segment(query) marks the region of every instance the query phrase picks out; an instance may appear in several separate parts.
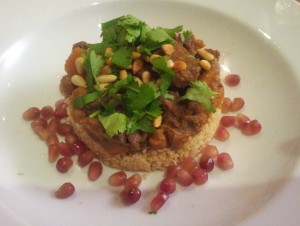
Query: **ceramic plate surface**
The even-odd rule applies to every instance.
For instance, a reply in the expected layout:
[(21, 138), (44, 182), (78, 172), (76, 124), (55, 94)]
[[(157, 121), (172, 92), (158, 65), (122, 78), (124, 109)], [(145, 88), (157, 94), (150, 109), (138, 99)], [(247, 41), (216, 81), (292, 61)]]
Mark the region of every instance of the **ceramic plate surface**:
[[(266, 225), (280, 222), (295, 225), (300, 222), (295, 208), (300, 202), (298, 192), (299, 188), (300, 104), (300, 68), (296, 61), (300, 51), (299, 39), (300, 33), (295, 27), (300, 26), (300, 4), (294, 1), (255, 1), (241, 3), (231, 0), (225, 4), (214, 1), (94, 1), (53, 1), (41, 6), (38, 0), (21, 5), (7, 1), (0, 11), (2, 30), (0, 48), (0, 214), (3, 225), (74, 225), (119, 225)], [(101, 179), (95, 182), (89, 182), (86, 175), (87, 169), (75, 166), (66, 174), (58, 174), (54, 165), (47, 162), (47, 148), (31, 130), (29, 123), (22, 120), (23, 111), (32, 106), (53, 105), (61, 96), (58, 86), (61, 78), (64, 74), (64, 63), (71, 50), (72, 44), (83, 40), (91, 43), (100, 41), (100, 23), (129, 13), (141, 18), (152, 26), (173, 27), (181, 24), (206, 42), (207, 47), (219, 50), (221, 54), (222, 78), (229, 73), (238, 73), (241, 77), (241, 84), (234, 88), (226, 87), (226, 96), (233, 98), (240, 96), (244, 98), (246, 103), (245, 107), (241, 112), (247, 114), (250, 118), (259, 120), (263, 127), (262, 132), (256, 136), (246, 137), (234, 128), (230, 129), (231, 135), (230, 140), (224, 143), (214, 141), (220, 151), (225, 151), (231, 154), (235, 164), (233, 169), (225, 172), (217, 169), (210, 173), (208, 183), (203, 186), (179, 187), (157, 215), (148, 214), (149, 204), (156, 192), (156, 187), (162, 177), (162, 172), (142, 173), (144, 180), (141, 186), (142, 194), (141, 200), (133, 206), (124, 207), (117, 196), (121, 189), (108, 187), (107, 179), (111, 173), (117, 171), (105, 167)], [(58, 200), (54, 198), (53, 193), (59, 185), (70, 180), (76, 187), (76, 193), (67, 200)]]

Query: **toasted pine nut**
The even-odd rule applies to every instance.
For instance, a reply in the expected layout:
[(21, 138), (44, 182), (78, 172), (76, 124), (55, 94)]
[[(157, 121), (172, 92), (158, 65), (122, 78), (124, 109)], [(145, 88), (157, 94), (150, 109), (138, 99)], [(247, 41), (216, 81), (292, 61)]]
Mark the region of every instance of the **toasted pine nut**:
[(165, 45), (161, 45), (163, 46), (161, 47), (163, 51), (166, 55), (171, 56), (173, 54), (174, 50), (174, 49), (173, 45), (169, 44), (163, 44)]
[(137, 59), (133, 61), (132, 70), (133, 74), (137, 73), (140, 69), (141, 70), (144, 64), (144, 61), (141, 59)]
[(82, 57), (78, 57), (77, 59), (76, 57), (75, 63), (76, 69), (79, 75), (80, 73), (80, 75), (83, 74), (84, 68), (83, 64), (84, 62), (84, 58)]
[(133, 52), (132, 53), (132, 59), (136, 59), (141, 58), (142, 54), (139, 52), (135, 51)]
[(105, 56), (109, 54), (113, 53), (113, 49), (109, 47), (107, 49), (106, 47), (104, 54)]
[(167, 66), (168, 68), (172, 68), (174, 66), (174, 62), (172, 60), (168, 60), (167, 62)]
[(214, 59), (214, 55), (207, 51), (208, 50), (203, 49), (199, 49), (198, 48), (197, 53), (206, 60), (208, 61), (212, 61)]
[(162, 121), (162, 116), (161, 115), (159, 116), (153, 120), (153, 125), (156, 129), (157, 128), (161, 125)]
[(150, 57), (147, 55), (143, 55), (142, 57), (144, 61), (149, 63), (150, 61)]
[(104, 65), (102, 69), (101, 70), (100, 75), (112, 74), (110, 73), (112, 73), (112, 69), (111, 66), (107, 65)]
[(211, 66), (212, 65), (208, 62), (210, 61), (204, 60), (200, 60), (200, 66), (204, 69), (206, 70), (210, 70)]
[(125, 80), (127, 78), (128, 74), (126, 70), (120, 70), (119, 75), (120, 80)]
[(161, 57), (161, 56), (157, 54), (153, 54), (149, 57), (151, 58), (149, 59), (152, 64), (152, 62), (153, 60), (159, 57)]
[(143, 84), (142, 80), (138, 77), (136, 76), (134, 76), (134, 80), (137, 82), (138, 82), (139, 85)]
[(82, 76), (78, 75), (73, 75), (71, 78), (72, 85), (73, 83), (75, 86), (82, 87), (87, 87), (86, 81)]
[(115, 75), (99, 75), (97, 78), (98, 82), (101, 83), (111, 83), (117, 80), (117, 76)]
[(186, 63), (184, 61), (178, 60), (179, 61), (175, 61), (173, 66), (172, 69), (176, 71), (181, 71), (186, 69), (187, 67)]
[(105, 91), (108, 89), (105, 87), (111, 83), (100, 83), (99, 85), (97, 84), (94, 85), (94, 88), (99, 91)]
[(149, 71), (144, 71), (142, 74), (142, 79), (143, 83), (149, 83), (151, 80), (152, 75), (151, 74)]

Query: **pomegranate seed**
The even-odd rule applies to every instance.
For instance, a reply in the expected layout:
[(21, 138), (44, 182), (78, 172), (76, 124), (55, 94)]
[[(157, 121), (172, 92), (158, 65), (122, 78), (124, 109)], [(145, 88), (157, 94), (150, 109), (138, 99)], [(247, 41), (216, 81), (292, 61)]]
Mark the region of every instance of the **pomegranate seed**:
[(239, 110), (243, 108), (245, 103), (243, 98), (239, 97), (235, 98), (234, 98), (230, 107), (230, 111), (234, 112)]
[(177, 176), (177, 172), (181, 169), (181, 166), (178, 164), (173, 164), (175, 165), (171, 165), (167, 168), (166, 173), (166, 177), (175, 178)]
[(64, 199), (69, 197), (75, 192), (75, 188), (73, 184), (69, 182), (65, 182), (67, 183), (62, 184), (55, 193), (55, 196), (60, 199)]
[(221, 108), (221, 112), (224, 114), (228, 113), (230, 110), (232, 102), (230, 98), (226, 97), (225, 98), (224, 96), (223, 101)]
[(150, 204), (150, 212), (148, 213), (155, 214), (156, 214), (161, 207), (165, 204), (169, 197), (170, 196), (166, 193), (162, 192), (160, 193), (152, 199), (152, 200)]
[(51, 134), (56, 133), (57, 128), (60, 123), (59, 119), (53, 118), (49, 121), (47, 128), (48, 132)]
[(59, 159), (58, 160), (56, 164), (56, 167), (58, 171), (62, 173), (66, 173), (72, 166), (73, 164), (73, 160), (69, 157), (63, 157)]
[(69, 156), (69, 157), (73, 155), (72, 149), (71, 149), (69, 144), (61, 142), (57, 144), (58, 147), (60, 151), (60, 155), (61, 154), (64, 156)]
[(54, 114), (54, 110), (52, 106), (48, 105), (49, 106), (45, 106), (41, 109), (40, 113), (41, 117), (47, 120), (51, 118), (52, 118), (52, 117)]
[(88, 177), (90, 181), (94, 181), (98, 179), (102, 174), (103, 169), (102, 164), (102, 163), (98, 161), (96, 161), (92, 162), (89, 166), (88, 171)]
[(93, 152), (91, 151), (83, 151), (85, 152), (81, 152), (78, 156), (78, 162), (81, 167), (84, 167), (88, 165), (93, 160), (95, 156)]
[(124, 187), (125, 189), (129, 189), (133, 187), (137, 187), (141, 184), (142, 180), (142, 178), (140, 174), (138, 173), (134, 173), (133, 175), (126, 179), (124, 183)]
[(40, 110), (36, 107), (32, 107), (28, 108), (24, 113), (23, 111), (23, 119), (29, 121), (37, 119), (40, 115)]
[(67, 105), (64, 103), (63, 103), (59, 105), (55, 108), (54, 115), (55, 118), (60, 119), (65, 118), (67, 115), (67, 109), (66, 111)]
[(195, 168), (197, 169), (194, 169), (191, 173), (193, 180), (194, 184), (199, 185), (201, 185), (207, 182), (208, 178), (208, 173), (204, 170), (199, 168)]
[(168, 177), (166, 178), (165, 178), (161, 181), (160, 186), (160, 191), (164, 192), (168, 194), (170, 194), (174, 192), (175, 192), (176, 188), (176, 181), (172, 178)]
[(46, 141), (49, 135), (48, 131), (43, 127), (41, 126), (36, 126), (33, 128), (35, 133), (39, 136), (40, 139), (45, 141), (45, 139)]
[(220, 168), (224, 170), (228, 170), (233, 168), (234, 164), (231, 157), (229, 153), (225, 152), (221, 153), (217, 156), (216, 165)]
[(119, 186), (123, 185), (127, 178), (127, 176), (125, 172), (123, 171), (117, 171), (119, 172), (114, 173), (109, 177), (108, 182), (111, 186)]
[(40, 126), (44, 128), (48, 127), (47, 126), (47, 120), (43, 118), (38, 118), (34, 120), (31, 122), (31, 128), (34, 130), (35, 127)]
[(212, 158), (215, 158), (219, 153), (219, 152), (216, 146), (214, 145), (206, 145), (201, 151), (203, 155), (206, 155)]
[(240, 76), (236, 74), (230, 74), (226, 76), (225, 79), (225, 84), (232, 87), (233, 86), (237, 86), (240, 82)]
[(242, 131), (245, 135), (254, 135), (260, 132), (262, 128), (262, 127), (259, 121), (257, 120), (253, 120), (249, 122)]
[(211, 172), (212, 171), (214, 167), (214, 163), (213, 159), (209, 156), (205, 155), (202, 155), (199, 160), (199, 167), (207, 172)]
[(79, 141), (78, 137), (74, 134), (72, 133), (68, 133), (66, 134), (65, 135), (65, 142), (69, 144), (73, 144)]
[(214, 138), (220, 141), (225, 141), (229, 139), (230, 135), (230, 134), (226, 128), (222, 126), (219, 126), (216, 131), (214, 135)]
[(64, 104), (65, 104), (65, 99), (61, 99), (55, 102), (55, 108), (56, 108), (61, 105)]
[(85, 144), (81, 141), (77, 140), (79, 141), (73, 142), (75, 143), (70, 144), (70, 149), (71, 147), (72, 152), (79, 156), (80, 154), (84, 152), (89, 151), (89, 150)]
[(141, 195), (141, 191), (137, 187), (133, 187), (129, 189), (124, 189), (120, 194), (122, 202), (126, 205), (131, 205), (135, 203), (140, 199)]
[(189, 186), (193, 183), (193, 179), (189, 172), (183, 169), (182, 169), (177, 172), (176, 181), (181, 185), (185, 187)]
[(51, 134), (47, 137), (46, 142), (46, 143), (48, 146), (54, 144), (58, 144), (59, 142), (58, 136), (55, 134)]
[(250, 118), (245, 115), (241, 113), (238, 113), (236, 116), (236, 125), (239, 129), (244, 130), (246, 127), (250, 122)]
[(185, 158), (182, 162), (180, 162), (181, 169), (183, 169), (189, 172), (190, 171), (194, 169), (195, 167), (196, 169), (197, 163), (196, 159), (190, 156), (190, 157)]
[(73, 132), (73, 128), (72, 125), (65, 123), (62, 123), (58, 124), (58, 126), (56, 132), (60, 135), (65, 135), (69, 133), (72, 133)]
[(56, 161), (60, 153), (58, 146), (54, 144), (50, 145), (49, 144), (48, 151), (48, 161), (51, 163)]
[(222, 118), (220, 120), (220, 125), (221, 125), (225, 127), (229, 127), (235, 124), (236, 119), (235, 116), (222, 116)]

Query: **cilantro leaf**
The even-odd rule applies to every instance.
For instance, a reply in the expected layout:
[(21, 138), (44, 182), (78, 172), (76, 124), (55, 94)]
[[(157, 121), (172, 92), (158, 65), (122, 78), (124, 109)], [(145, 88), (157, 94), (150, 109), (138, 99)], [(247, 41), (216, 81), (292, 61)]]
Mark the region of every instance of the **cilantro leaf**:
[(82, 108), (86, 105), (95, 101), (101, 96), (101, 93), (99, 92), (91, 92), (93, 93), (89, 93), (85, 95), (77, 97), (74, 101), (73, 104), (74, 107), (78, 108)]
[(194, 81), (190, 82), (190, 86), (187, 90), (185, 94), (180, 100), (190, 100), (195, 101), (201, 104), (203, 104), (204, 107), (207, 112), (215, 112), (215, 109), (212, 103), (211, 98), (214, 96), (220, 95), (219, 94), (210, 89), (206, 82), (204, 82), (197, 80), (198, 81)]
[(153, 133), (155, 130), (154, 126), (152, 124), (152, 118), (147, 116), (147, 115), (138, 111), (134, 111), (132, 116), (129, 118), (128, 125), (127, 130), (128, 128), (128, 133), (133, 133), (137, 131), (138, 130), (149, 133)]
[(132, 62), (132, 50), (126, 47), (121, 47), (115, 52), (114, 53), (112, 57), (111, 62), (117, 66), (123, 68), (128, 68), (128, 67)]
[(135, 83), (134, 77), (129, 74), (125, 80), (119, 80), (114, 83), (111, 84), (107, 86), (108, 90), (108, 97), (110, 98), (116, 96), (117, 93), (124, 88), (126, 88), (131, 84)]
[(181, 35), (181, 39), (182, 41), (186, 41), (186, 40), (190, 39), (193, 34), (192, 31), (188, 30), (186, 30), (182, 32)]
[(114, 137), (112, 136), (119, 134), (117, 133), (121, 133), (125, 132), (127, 125), (127, 120), (128, 120), (126, 115), (122, 113), (114, 112), (116, 113), (111, 114), (107, 116), (99, 115), (98, 117), (104, 128), (106, 132), (109, 137)]
[(153, 117), (153, 119), (156, 118), (162, 114), (162, 110), (160, 106), (161, 104), (160, 100), (159, 99), (155, 99), (155, 100), (151, 102), (147, 110), (146, 109), (146, 114), (149, 116)]

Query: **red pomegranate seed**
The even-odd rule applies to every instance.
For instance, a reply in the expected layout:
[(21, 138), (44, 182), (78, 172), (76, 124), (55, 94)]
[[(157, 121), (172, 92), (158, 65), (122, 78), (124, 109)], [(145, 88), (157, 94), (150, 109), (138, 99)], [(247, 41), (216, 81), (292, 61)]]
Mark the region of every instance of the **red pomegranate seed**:
[(46, 141), (49, 135), (48, 131), (43, 127), (41, 126), (35, 126), (33, 129), (36, 134), (38, 135), (40, 139), (45, 141), (45, 139)]
[(235, 112), (243, 108), (245, 103), (243, 98), (239, 97), (235, 98), (234, 98), (231, 105), (230, 110), (230, 111)]
[(69, 133), (65, 134), (65, 142), (69, 144), (73, 144), (79, 141), (78, 137), (73, 133)]
[(262, 128), (262, 127), (259, 121), (257, 120), (253, 120), (251, 121), (247, 124), (246, 125), (244, 129), (242, 130), (243, 134), (248, 135), (254, 135), (260, 132)]
[(47, 124), (48, 124), (46, 119), (42, 118), (41, 119), (40, 117), (36, 119), (31, 122), (31, 128), (34, 130), (35, 127), (40, 126), (44, 128), (47, 128)]
[(73, 164), (73, 160), (69, 157), (63, 157), (59, 159), (58, 160), (56, 164), (56, 167), (58, 171), (62, 173), (66, 173), (72, 166)]
[(214, 145), (209, 145), (209, 144), (205, 146), (201, 151), (202, 154), (205, 155), (210, 156), (208, 157), (215, 158), (219, 153), (219, 152), (216, 146)]
[(232, 87), (233, 86), (237, 86), (240, 82), (240, 76), (236, 74), (230, 74), (226, 76), (225, 79), (225, 84)]
[(196, 159), (190, 156), (188, 157), (187, 157), (182, 161), (178, 164), (182, 167), (180, 168), (183, 169), (189, 172), (190, 171), (194, 169), (195, 167), (196, 169), (197, 163)]
[(95, 162), (90, 163), (88, 170), (88, 177), (90, 181), (94, 181), (98, 179), (102, 174), (103, 169), (102, 164), (102, 163), (98, 161), (93, 161)]
[(56, 133), (57, 128), (60, 123), (60, 120), (55, 118), (54, 118), (50, 119), (50, 120), (47, 127), (47, 131), (51, 134)]
[(220, 120), (220, 125), (224, 126), (225, 127), (229, 127), (234, 125), (236, 120), (235, 116), (222, 116), (222, 118)]
[(140, 174), (138, 173), (134, 173), (133, 175), (126, 179), (124, 183), (124, 187), (125, 189), (129, 189), (133, 187), (137, 187), (141, 184), (142, 180), (142, 178)]
[(241, 113), (238, 113), (236, 116), (236, 125), (239, 129), (244, 130), (246, 127), (250, 122), (251, 121), (250, 118), (245, 115)]
[(234, 164), (231, 157), (229, 153), (225, 152), (221, 153), (217, 156), (216, 165), (220, 168), (224, 170), (228, 170), (233, 168)]
[(56, 108), (61, 105), (64, 104), (65, 104), (65, 99), (61, 99), (55, 102), (55, 108)]
[(214, 135), (214, 138), (220, 141), (225, 141), (229, 139), (230, 135), (230, 134), (226, 128), (222, 126), (219, 126), (216, 131)]
[(166, 177), (175, 178), (177, 175), (177, 173), (180, 169), (181, 171), (181, 166), (178, 164), (173, 164), (175, 165), (171, 165), (167, 168), (166, 173)]
[(126, 205), (131, 205), (135, 203), (140, 199), (141, 195), (141, 191), (137, 187), (133, 187), (129, 189), (124, 189), (120, 194), (122, 202)]
[(72, 149), (71, 149), (69, 144), (61, 142), (57, 144), (58, 147), (60, 151), (60, 154), (64, 156), (69, 156), (69, 157), (73, 155), (73, 153)]
[(69, 197), (75, 192), (75, 188), (73, 184), (69, 182), (65, 182), (67, 183), (62, 184), (55, 193), (55, 196), (60, 199), (64, 199)]
[(183, 169), (182, 169), (177, 172), (176, 180), (178, 184), (179, 183), (182, 186), (186, 187), (191, 185), (193, 183), (193, 179), (189, 172)]
[(111, 186), (119, 186), (123, 185), (127, 178), (127, 176), (125, 172), (123, 171), (117, 171), (119, 172), (114, 173), (109, 177), (108, 182)]
[(83, 151), (85, 152), (81, 152), (78, 156), (78, 162), (81, 167), (84, 167), (88, 165), (93, 160), (95, 156), (93, 152), (91, 151)]
[(161, 192), (158, 195), (153, 198), (150, 204), (150, 212), (148, 213), (155, 214), (156, 214), (161, 207), (165, 204), (169, 197), (169, 195), (167, 193)]
[(32, 107), (28, 108), (25, 112), (24, 111), (22, 116), (24, 118), (22, 119), (29, 121), (37, 119), (40, 115), (40, 110), (36, 107)]
[(212, 171), (214, 167), (214, 163), (213, 159), (209, 156), (205, 155), (202, 155), (199, 160), (199, 167), (207, 172), (211, 172)]
[(48, 146), (54, 144), (58, 144), (59, 142), (58, 136), (55, 134), (51, 134), (47, 137), (46, 142), (46, 143)]
[(55, 108), (54, 115), (54, 117), (60, 119), (65, 118), (67, 115), (67, 109), (66, 111), (67, 105), (64, 103), (63, 103), (59, 105)]
[(56, 161), (60, 154), (60, 153), (59, 149), (57, 145), (53, 144), (54, 145), (49, 145), (48, 150), (48, 161), (51, 163)]
[(62, 123), (58, 124), (57, 130), (56, 130), (59, 135), (65, 135), (73, 132), (73, 128), (72, 125), (65, 123)]
[(176, 188), (176, 182), (173, 178), (167, 177), (163, 179), (160, 184), (160, 191), (164, 192), (168, 194), (172, 194), (171, 193), (175, 192)]
[(225, 98), (224, 96), (223, 101), (221, 108), (221, 112), (224, 114), (228, 113), (230, 110), (232, 102), (230, 98), (226, 97)]
[(80, 154), (84, 152), (89, 151), (89, 150), (85, 144), (81, 141), (77, 140), (79, 141), (73, 142), (75, 143), (70, 144), (70, 147), (73, 153), (79, 156)]
[(54, 110), (52, 106), (48, 105), (49, 106), (45, 106), (41, 109), (40, 113), (41, 117), (48, 120), (48, 119), (52, 118), (52, 117), (54, 114)]
[(207, 182), (208, 178), (208, 173), (204, 170), (199, 168), (195, 168), (197, 169), (194, 169), (191, 173), (193, 180), (194, 184), (199, 185), (201, 185)]

